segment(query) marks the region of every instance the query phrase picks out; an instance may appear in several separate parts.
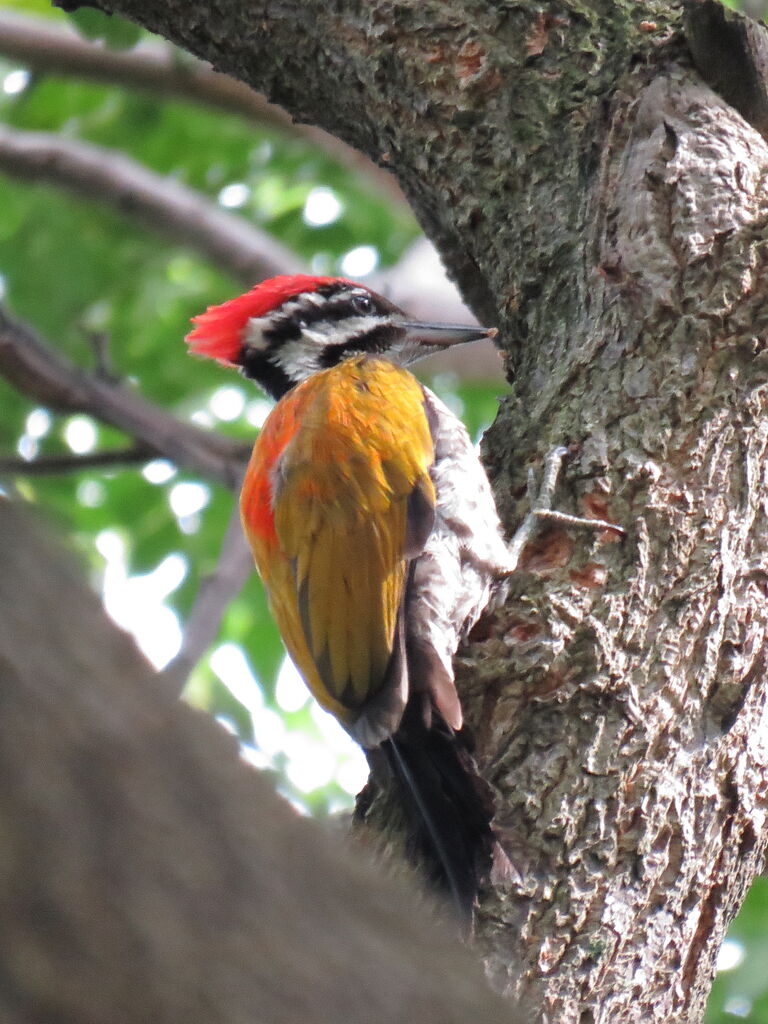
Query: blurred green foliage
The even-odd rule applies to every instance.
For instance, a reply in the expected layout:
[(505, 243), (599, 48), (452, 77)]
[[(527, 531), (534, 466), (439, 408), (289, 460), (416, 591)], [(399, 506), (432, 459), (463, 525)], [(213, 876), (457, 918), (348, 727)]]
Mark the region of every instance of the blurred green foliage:
[[(0, 183), (0, 280), (3, 302), (76, 365), (92, 369), (96, 359), (94, 339), (107, 338), (110, 369), (127, 384), (184, 419), (196, 416), (212, 427), (248, 442), (253, 438), (265, 404), (259, 393), (228, 370), (188, 357), (182, 340), (193, 314), (244, 289), (201, 254), (151, 232), (117, 211), (51, 186), (1, 178)], [(238, 216), (246, 218), (292, 249), (318, 272), (339, 272), (344, 254), (363, 244), (377, 251), (379, 267), (391, 266), (419, 233), (413, 217), (359, 175), (301, 138), (206, 107), (58, 75), (23, 72), (15, 63), (0, 60), (0, 120), (17, 129), (58, 134), (122, 153), (148, 168), (192, 187), (216, 203), (235, 187)], [(195, 479), (184, 470), (153, 484), (139, 466), (31, 477), (21, 474), (3, 482), (44, 507), (63, 524), (100, 586), (105, 564), (97, 542), (105, 530), (115, 532), (123, 542), (128, 576), (152, 574), (169, 555), (182, 556), (187, 572), (165, 601), (183, 625), (204, 577), (214, 569), (235, 496), (207, 480), (208, 502), (195, 516), (179, 517), (171, 509), (174, 489)], [(321, 742), (311, 704), (286, 713), (274, 691), (284, 652), (255, 575), (225, 613), (219, 640), (240, 646), (262, 691), (266, 710), (282, 717), (288, 737), (303, 730)], [(42, 429), (33, 405), (0, 379), (0, 455), (57, 456), (71, 451), (66, 432), (72, 417), (51, 415)], [(205, 660), (196, 668), (186, 696), (232, 726), (244, 742), (258, 747), (251, 716)], [(499, 384), (449, 384), (461, 403), (470, 429), (477, 435), (494, 415)], [(300, 804), (319, 814), (351, 800), (334, 778), (297, 788), (283, 771), (279, 784)], [(73, 19), (84, 35), (120, 47), (136, 42), (137, 29), (86, 8)], [(330, 191), (339, 213), (318, 226), (304, 215), (307, 199), (320, 188)], [(113, 428), (94, 423), (93, 449), (123, 448), (130, 441)], [(219, 417), (212, 411), (222, 388), (241, 397), (239, 415)], [(64, 21), (46, 2), (3, 5)], [(268, 759), (277, 770), (286, 769), (286, 755), (278, 749)]]
[(737, 1020), (749, 1024), (766, 1024), (768, 1020), (768, 978), (766, 970), (768, 963), (768, 878), (760, 877), (753, 884), (747, 899), (731, 927), (721, 955), (722, 969), (716, 977), (708, 1008), (705, 1024), (736, 1024)]
[[(232, 436), (250, 440), (263, 409), (258, 396), (230, 372), (187, 357), (182, 341), (190, 316), (243, 288), (198, 253), (151, 234), (118, 213), (49, 186), (0, 179), (0, 281), (6, 306), (36, 327), (66, 357), (84, 368), (95, 365), (94, 336), (107, 337), (112, 368), (128, 385), (185, 419), (195, 415)], [(415, 221), (349, 170), (299, 138), (216, 111), (153, 96), (51, 75), (20, 77), (17, 64), (0, 63), (0, 121), (24, 129), (60, 133), (124, 152), (153, 170), (195, 187), (215, 202), (227, 186), (242, 185), (239, 212), (306, 258), (317, 272), (337, 272), (345, 253), (360, 244), (375, 247), (381, 266), (392, 265), (417, 233)], [(194, 515), (176, 515), (172, 509), (174, 487), (194, 478), (170, 468), (152, 483), (138, 467), (35, 477), (18, 475), (0, 480), (1, 485), (39, 503), (64, 524), (99, 586), (105, 567), (98, 540), (111, 531), (123, 541), (128, 576), (152, 573), (172, 553), (182, 557), (186, 572), (165, 601), (183, 624), (204, 576), (213, 569), (233, 505), (234, 495), (206, 481), (207, 499)], [(708, 1024), (742, 1021), (768, 1024), (768, 881), (759, 879), (729, 935), (731, 968), (720, 972), (707, 1015)], [(253, 576), (225, 613), (220, 638), (243, 652), (261, 687), (264, 715), (279, 716), (286, 731), (318, 737), (318, 726), (308, 703), (287, 713), (275, 696), (283, 652), (258, 580)], [(71, 452), (70, 417), (47, 416), (0, 380), (0, 454), (34, 456)], [(253, 716), (204, 659), (194, 674), (186, 696), (233, 727), (246, 745), (257, 747)], [(499, 383), (444, 381), (475, 437), (495, 414)], [(334, 776), (321, 785), (297, 788), (285, 775), (288, 753), (278, 748), (268, 760), (285, 792), (317, 814), (350, 801)], [(142, 34), (134, 27), (85, 8), (73, 17), (82, 33), (116, 47), (131, 46)], [(338, 217), (315, 227), (302, 216), (307, 198), (319, 185), (332, 190), (341, 207)], [(216, 398), (222, 387), (242, 391), (238, 415), (216, 416)], [(98, 450), (124, 446), (127, 440), (111, 427), (94, 424), (93, 446)], [(19, 0), (2, 5), (45, 17), (58, 17), (46, 0)]]
[(723, 0), (725, 6), (741, 11), (751, 17), (756, 19), (765, 20), (768, 13), (768, 0)]
[[(0, 183), (0, 278), (4, 303), (74, 363), (87, 369), (95, 365), (94, 337), (107, 338), (111, 370), (132, 387), (185, 420), (196, 415), (216, 429), (247, 441), (255, 436), (261, 396), (238, 377), (212, 363), (189, 358), (182, 340), (193, 314), (244, 289), (199, 253), (152, 233), (116, 211), (50, 186), (1, 178)], [(381, 196), (357, 173), (300, 139), (216, 110), (67, 77), (34, 73), (20, 79), (16, 63), (0, 63), (0, 121), (19, 129), (50, 132), (122, 152), (152, 170), (197, 189), (214, 203), (227, 186), (237, 185), (241, 200), (237, 213), (280, 239), (320, 272), (338, 272), (344, 254), (361, 243), (376, 248), (381, 266), (391, 265), (418, 233), (413, 217)], [(208, 482), (209, 502), (196, 516), (179, 517), (171, 511), (172, 490), (193, 477), (183, 471), (160, 483), (148, 482), (139, 466), (5, 480), (65, 524), (73, 543), (90, 562), (97, 585), (105, 564), (96, 542), (103, 530), (115, 531), (123, 541), (128, 575), (149, 574), (174, 552), (184, 557), (187, 573), (165, 602), (184, 623), (203, 577), (214, 568), (235, 497), (222, 487)], [(220, 638), (242, 646), (269, 709), (282, 712), (275, 699), (275, 683), (284, 652), (255, 576), (225, 614)], [(44, 431), (37, 420), (29, 433), (30, 402), (0, 379), (0, 453), (49, 456), (71, 452), (65, 431), (72, 418), (52, 415)], [(204, 661), (194, 675), (187, 696), (235, 727), (246, 744), (254, 740), (251, 718)], [(137, 30), (85, 8), (75, 20), (86, 35), (104, 37), (109, 45), (132, 45)], [(339, 202), (339, 214), (331, 222), (316, 227), (303, 216), (307, 197), (318, 187), (329, 189)], [(283, 784), (303, 804), (319, 812), (351, 798), (333, 782), (301, 794), (283, 778)], [(223, 387), (243, 394), (241, 414), (221, 420), (209, 405)], [(115, 429), (95, 423), (94, 450), (122, 447), (131, 442)], [(289, 715), (288, 729), (318, 731), (307, 706)], [(5, 5), (63, 20), (47, 3)]]

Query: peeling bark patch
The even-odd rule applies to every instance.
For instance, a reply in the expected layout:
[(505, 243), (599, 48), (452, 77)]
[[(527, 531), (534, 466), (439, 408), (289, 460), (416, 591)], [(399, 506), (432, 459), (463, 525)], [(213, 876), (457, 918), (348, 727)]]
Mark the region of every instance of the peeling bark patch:
[(565, 674), (561, 671), (554, 670), (547, 673), (539, 679), (530, 692), (530, 696), (534, 696), (538, 698), (545, 698), (553, 694), (564, 686), (567, 681)]
[[(580, 499), (580, 505), (586, 518), (596, 519), (622, 526), (611, 513), (609, 503), (605, 493), (598, 491), (591, 491), (582, 495)], [(606, 530), (602, 530), (599, 534), (599, 540), (607, 542), (617, 542), (621, 540), (621, 534)]]
[(541, 635), (543, 624), (539, 621), (526, 620), (513, 618), (508, 622), (505, 634), (507, 639), (516, 644), (523, 644), (528, 642)]
[(606, 261), (599, 265), (598, 271), (607, 282), (617, 285), (623, 281), (624, 277), (620, 258), (612, 262)]
[(457, 57), (457, 76), (460, 82), (464, 83), (468, 79), (478, 74), (483, 67), (487, 54), (485, 49), (477, 41), (469, 40), (462, 45)]
[(605, 565), (595, 562), (589, 562), (579, 570), (570, 570), (569, 575), (570, 579), (578, 586), (588, 588), (599, 588), (604, 584), (607, 578), (607, 569)]
[(567, 24), (566, 18), (556, 16), (548, 12), (538, 11), (534, 25), (526, 38), (525, 46), (528, 56), (532, 57), (540, 55), (548, 45), (550, 34), (553, 28), (559, 27)]
[(520, 560), (520, 569), (527, 572), (545, 573), (561, 568), (567, 565), (573, 553), (575, 544), (569, 533), (562, 529), (550, 529), (543, 532), (524, 547)]

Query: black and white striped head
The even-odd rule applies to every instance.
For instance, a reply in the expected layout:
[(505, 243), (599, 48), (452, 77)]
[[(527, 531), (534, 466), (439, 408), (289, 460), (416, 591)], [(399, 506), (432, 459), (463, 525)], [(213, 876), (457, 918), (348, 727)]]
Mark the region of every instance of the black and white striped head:
[(357, 354), (377, 355), (404, 366), (442, 347), (494, 335), (496, 330), (477, 327), (413, 322), (393, 303), (362, 285), (340, 278), (285, 274), (261, 283), (244, 295), (213, 307), (194, 319), (195, 329), (186, 337), (192, 351), (203, 353), (231, 365), (237, 365), (276, 399), (316, 372), (335, 366), (344, 359)]

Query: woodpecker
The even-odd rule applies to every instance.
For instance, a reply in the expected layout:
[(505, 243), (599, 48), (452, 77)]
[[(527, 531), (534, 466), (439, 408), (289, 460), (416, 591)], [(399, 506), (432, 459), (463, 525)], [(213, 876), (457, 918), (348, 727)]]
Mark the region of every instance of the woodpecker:
[(493, 587), (513, 569), (487, 478), (463, 423), (404, 367), (440, 348), (495, 335), (495, 329), (414, 321), (385, 298), (362, 285), (337, 277), (283, 274), (193, 318), (189, 349), (240, 369), (277, 401), (256, 441), (243, 484), (240, 504), (243, 525), (286, 648), (314, 696), (366, 751), (373, 766), (385, 764), (399, 782), (414, 849), (435, 881), (451, 898), (464, 924), (471, 920), (478, 887), (488, 874), (494, 842), (488, 799), (469, 752), (452, 666), (453, 655), (488, 603)]

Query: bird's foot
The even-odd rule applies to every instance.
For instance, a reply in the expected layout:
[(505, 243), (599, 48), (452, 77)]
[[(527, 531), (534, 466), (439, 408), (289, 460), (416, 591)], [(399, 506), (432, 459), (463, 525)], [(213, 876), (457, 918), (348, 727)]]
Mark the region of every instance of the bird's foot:
[(575, 516), (552, 509), (552, 503), (563, 461), (568, 451), (562, 446), (551, 448), (545, 457), (541, 482), (537, 489), (535, 474), (531, 467), (528, 474), (528, 487), (530, 502), (530, 510), (513, 536), (508, 547), (511, 563), (511, 573), (516, 569), (523, 549), (539, 528), (541, 520), (547, 520), (569, 526), (600, 530), (607, 530), (622, 536), (626, 535), (625, 529), (615, 523), (600, 519)]

